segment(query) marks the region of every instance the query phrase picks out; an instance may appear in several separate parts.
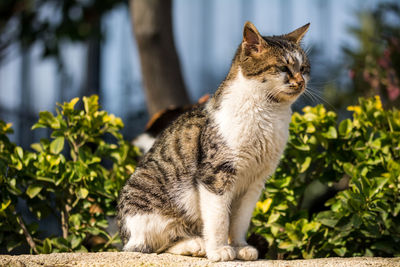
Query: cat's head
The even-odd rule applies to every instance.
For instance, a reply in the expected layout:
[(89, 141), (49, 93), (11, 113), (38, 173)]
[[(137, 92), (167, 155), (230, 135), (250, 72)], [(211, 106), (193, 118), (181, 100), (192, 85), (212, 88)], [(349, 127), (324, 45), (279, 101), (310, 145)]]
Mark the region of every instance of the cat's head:
[(239, 68), (245, 78), (251, 80), (257, 84), (257, 88), (264, 90), (269, 99), (276, 102), (294, 102), (305, 89), (310, 76), (310, 65), (306, 54), (300, 46), (300, 42), (311, 24), (307, 24), (287, 34), (278, 36), (261, 36), (258, 31), (252, 23), (246, 22), (244, 26), (243, 39), (235, 59), (235, 63)]

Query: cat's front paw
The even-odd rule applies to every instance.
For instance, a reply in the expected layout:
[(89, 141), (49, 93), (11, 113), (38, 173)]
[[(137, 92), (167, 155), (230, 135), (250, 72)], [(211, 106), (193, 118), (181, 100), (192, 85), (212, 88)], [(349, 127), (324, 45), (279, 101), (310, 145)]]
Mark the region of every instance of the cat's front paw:
[(222, 246), (224, 247), (220, 247), (214, 250), (208, 250), (207, 253), (207, 257), (209, 260), (217, 262), (218, 261), (230, 261), (234, 259), (235, 259), (236, 254), (234, 249), (230, 246)]
[(236, 254), (236, 258), (241, 260), (250, 261), (257, 260), (258, 256), (258, 252), (256, 248), (252, 247), (253, 246), (245, 245), (247, 246), (243, 246), (235, 247)]

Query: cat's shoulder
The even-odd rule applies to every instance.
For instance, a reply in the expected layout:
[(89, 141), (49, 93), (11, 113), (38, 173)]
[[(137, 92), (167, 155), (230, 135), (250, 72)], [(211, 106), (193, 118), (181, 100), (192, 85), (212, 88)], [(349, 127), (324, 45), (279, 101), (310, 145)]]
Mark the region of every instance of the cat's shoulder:
[(208, 119), (209, 116), (204, 104), (198, 104), (191, 109), (186, 111), (175, 120), (166, 129), (163, 133), (164, 135), (169, 132), (179, 127), (180, 126), (189, 125), (193, 123), (197, 123), (204, 122)]

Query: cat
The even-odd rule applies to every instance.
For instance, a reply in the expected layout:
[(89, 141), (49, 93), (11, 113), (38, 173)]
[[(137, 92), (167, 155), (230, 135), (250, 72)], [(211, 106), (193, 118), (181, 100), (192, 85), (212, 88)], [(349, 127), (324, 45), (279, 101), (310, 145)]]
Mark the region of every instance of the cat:
[(149, 152), (144, 155), (133, 174), (121, 190), (118, 202), (118, 223), (124, 246), (123, 250), (150, 253), (165, 252), (175, 254), (197, 256), (206, 256), (210, 261), (247, 260), (257, 260), (259, 251), (246, 243), (246, 233), (249, 226), (253, 210), (264, 187), (265, 181), (276, 169), (288, 138), (288, 130), (291, 117), (291, 105), (303, 92), (309, 79), (310, 65), (307, 56), (300, 46), (300, 42), (309, 28), (309, 23), (288, 34), (278, 36), (262, 37), (252, 23), (246, 21), (243, 32), (243, 39), (236, 52), (229, 73), (216, 92), (206, 103), (199, 105), (177, 118), (156, 140)]

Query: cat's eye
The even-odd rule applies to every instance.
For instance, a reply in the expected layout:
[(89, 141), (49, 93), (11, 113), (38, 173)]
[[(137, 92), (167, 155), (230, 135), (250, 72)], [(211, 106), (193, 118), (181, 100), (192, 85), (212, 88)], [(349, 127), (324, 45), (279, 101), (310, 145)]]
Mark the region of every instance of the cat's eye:
[(279, 69), (281, 72), (285, 72), (289, 73), (289, 70), (287, 66), (280, 66)]

